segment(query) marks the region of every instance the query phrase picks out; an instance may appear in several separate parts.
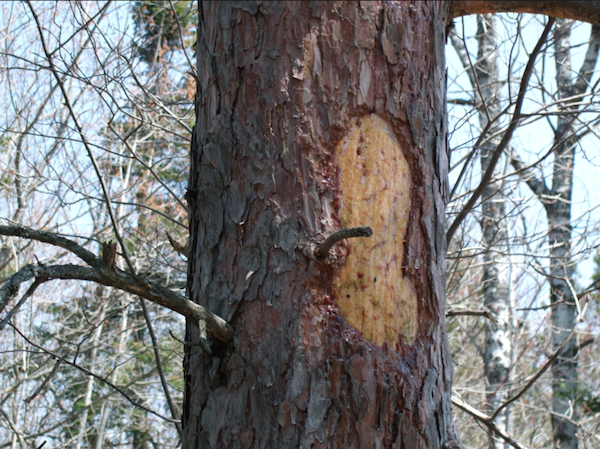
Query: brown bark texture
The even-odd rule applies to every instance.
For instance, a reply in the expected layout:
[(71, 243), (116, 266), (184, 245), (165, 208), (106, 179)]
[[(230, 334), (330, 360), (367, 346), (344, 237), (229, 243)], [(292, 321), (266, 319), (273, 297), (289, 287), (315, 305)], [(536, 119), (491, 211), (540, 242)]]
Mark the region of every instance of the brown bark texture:
[(571, 0), (567, 1), (561, 0), (548, 1), (534, 0), (479, 1), (464, 1), (458, 0), (452, 2), (451, 11), (451, 18), (474, 14), (484, 14), (512, 12), (538, 14), (569, 19), (577, 20), (593, 24), (600, 25), (600, 1), (580, 0)]
[[(444, 46), (447, 2), (202, 2), (199, 15), (197, 120), (193, 141), (189, 193), (191, 233), (188, 286), (191, 299), (232, 323), (236, 332), (230, 345), (214, 340), (212, 356), (202, 351), (196, 326), (188, 323), (185, 362), (185, 397), (183, 411), (183, 448), (458, 448), (459, 439), (452, 422), (450, 395), (452, 368), (444, 321), (445, 277), (445, 243), (444, 216), (447, 175)], [(399, 224), (402, 255), (388, 263), (400, 267), (398, 301), (390, 303), (415, 309), (397, 311), (403, 320), (395, 321), (375, 306), (369, 310), (359, 294), (356, 301), (365, 313), (362, 322), (347, 320), (338, 306), (340, 289), (334, 285), (353, 254), (383, 245), (380, 216), (397, 206), (377, 203), (389, 184), (382, 184), (380, 194), (352, 203), (341, 182), (351, 183), (349, 158), (343, 171), (339, 160), (348, 148), (355, 148), (367, 181), (376, 177), (366, 169), (385, 170), (391, 181), (399, 163), (409, 171), (397, 188), (406, 206), (407, 223)], [(374, 212), (360, 215), (378, 223), (347, 223), (352, 226), (373, 226), (373, 235), (359, 244), (358, 238), (337, 243), (322, 262), (313, 255), (315, 247), (353, 218), (348, 210), (368, 210), (371, 204)], [(355, 292), (372, 289), (378, 278), (366, 282), (358, 267)], [(374, 142), (389, 146), (402, 154), (379, 153)], [(371, 263), (371, 270), (386, 271), (373, 261), (356, 258), (356, 264)], [(379, 323), (387, 329), (385, 333), (376, 332)], [(377, 162), (382, 154), (390, 155), (390, 159)], [(409, 201), (403, 194), (410, 185)]]

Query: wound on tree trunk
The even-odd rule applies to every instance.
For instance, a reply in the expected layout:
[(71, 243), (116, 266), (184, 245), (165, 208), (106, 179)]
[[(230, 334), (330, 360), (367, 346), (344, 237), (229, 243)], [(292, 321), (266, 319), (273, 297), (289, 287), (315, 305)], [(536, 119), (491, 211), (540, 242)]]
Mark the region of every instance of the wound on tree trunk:
[[(197, 51), (198, 71), (197, 121), (193, 140), (190, 190), (198, 193), (190, 202), (189, 294), (192, 299), (227, 320), (236, 328), (232, 344), (214, 343), (212, 356), (201, 351), (197, 327), (187, 324), (183, 448), (292, 448), (451, 447), (459, 440), (452, 423), (450, 399), (451, 363), (444, 325), (445, 249), (444, 216), (447, 174), (444, 45), (447, 3), (361, 2), (207, 2), (201, 4)], [(372, 226), (373, 237), (343, 240), (332, 247), (325, 261), (314, 258), (313, 249), (336, 230), (357, 226)]]
[(417, 298), (410, 279), (404, 276), (404, 244), (411, 203), (412, 178), (410, 170), (402, 149), (390, 126), (377, 115), (368, 115), (357, 120), (352, 125), (348, 135), (336, 146), (336, 161), (340, 169), (340, 221), (344, 227), (368, 223), (374, 231), (374, 238), (350, 242), (344, 266), (337, 271), (334, 281), (334, 293), (336, 304), (342, 316), (368, 340), (379, 345), (387, 344), (394, 348), (398, 347), (400, 338), (413, 343), (417, 326)]

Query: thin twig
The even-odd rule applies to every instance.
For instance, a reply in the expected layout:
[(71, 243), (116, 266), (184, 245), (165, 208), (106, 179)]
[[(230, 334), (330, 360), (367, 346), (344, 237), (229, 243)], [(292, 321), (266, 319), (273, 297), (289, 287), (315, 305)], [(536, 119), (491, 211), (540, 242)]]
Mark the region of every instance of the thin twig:
[[(174, 403), (171, 395), (168, 389), (168, 385), (162, 363), (162, 359), (159, 352), (158, 341), (156, 337), (144, 297), (140, 297), (140, 301), (146, 323), (152, 342), (156, 363), (157, 370), (160, 378), (162, 387), (173, 419), (176, 419), (179, 413)], [(182, 429), (180, 421), (176, 421), (175, 424), (176, 429), (180, 438), (182, 437)]]
[(117, 221), (113, 211), (108, 188), (84, 131), (79, 121), (74, 109), (67, 91), (55, 65), (52, 55), (47, 47), (42, 28), (37, 15), (30, 1), (25, 1), (29, 7), (36, 24), (40, 38), (40, 41), (50, 69), (56, 80), (62, 93), (63, 99), (74, 123), (83, 145), (88, 155), (100, 184), (103, 195), (115, 235), (121, 247), (121, 251), (132, 274), (135, 276), (135, 269), (128, 255), (125, 243), (121, 235)]
[(197, 80), (197, 75), (195, 65), (191, 60), (185, 45), (185, 41), (184, 39), (182, 26), (172, 0), (169, 0), (169, 3), (178, 27), (179, 34), (182, 50), (185, 56), (189, 66), (191, 72), (193, 77)]
[[(164, 420), (172, 423), (176, 423), (181, 421), (169, 418), (137, 402), (128, 395), (124, 390), (103, 377), (69, 360), (63, 358), (63, 362), (78, 369), (88, 376), (91, 376), (106, 384), (111, 388), (118, 392), (129, 402), (133, 405), (154, 415)], [(11, 324), (9, 325), (30, 345), (58, 359), (62, 358), (58, 354), (37, 344), (28, 338), (16, 327)]]
[(467, 310), (449, 309), (446, 313), (446, 317), (467, 316), (472, 316), (483, 317), (488, 319), (494, 322), (497, 322), (496, 318), (488, 311), (482, 310)]
[[(43, 284), (43, 280), (39, 279), (36, 279), (19, 301), (7, 314), (1, 322), (0, 320), (0, 331), (2, 331), (11, 318), (19, 311), (22, 306), (33, 294), (39, 285)], [(0, 298), (4, 297), (0, 294)]]
[(556, 359), (560, 356), (575, 333), (575, 329), (573, 329), (570, 334), (567, 338), (555, 352), (547, 361), (544, 365), (527, 383), (519, 392), (510, 398), (505, 401), (498, 407), (490, 418), (492, 421), (496, 418), (503, 409), (523, 396), (527, 390), (533, 386), (537, 381), (548, 369)]
[(22, 433), (17, 426), (10, 418), (8, 414), (1, 408), (0, 409), (0, 413), (8, 423), (13, 432), (17, 435), (21, 449), (27, 449), (27, 446), (23, 437)]
[(61, 357), (55, 364), (50, 373), (46, 377), (35, 391), (29, 396), (24, 400), (25, 404), (28, 404), (36, 398), (47, 384), (55, 375), (57, 373), (58, 369), (63, 361), (64, 361), (64, 357)]
[(489, 183), (493, 175), (494, 170), (501, 155), (511, 139), (513, 134), (519, 123), (521, 116), (521, 110), (531, 75), (532, 74), (536, 59), (542, 48), (555, 21), (554, 17), (550, 17), (546, 26), (536, 46), (532, 52), (522, 78), (513, 116), (509, 125), (501, 141), (498, 145), (490, 159), (488, 168), (483, 176), (479, 185), (465, 206), (454, 220), (447, 232), (446, 237), (448, 243), (451, 241), (460, 224), (473, 208), (486, 187)]

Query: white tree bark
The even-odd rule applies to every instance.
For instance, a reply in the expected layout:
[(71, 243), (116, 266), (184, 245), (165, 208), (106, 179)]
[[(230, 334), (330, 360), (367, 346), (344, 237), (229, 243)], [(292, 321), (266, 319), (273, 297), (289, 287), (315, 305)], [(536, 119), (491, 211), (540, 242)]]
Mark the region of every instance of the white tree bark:
[[(558, 98), (564, 100), (563, 109), (574, 114), (562, 114), (557, 117), (553, 149), (554, 158), (552, 176), (552, 184), (549, 188), (544, 179), (537, 179), (527, 172), (521, 172), (524, 180), (544, 205), (548, 219), (550, 254), (550, 298), (552, 306), (552, 343), (554, 352), (563, 347), (561, 354), (552, 364), (553, 386), (553, 408), (552, 421), (554, 446), (563, 449), (578, 449), (576, 402), (578, 378), (577, 369), (577, 340), (570, 337), (574, 329), (578, 318), (576, 313), (577, 309), (572, 287), (574, 264), (571, 251), (572, 242), (571, 213), (573, 176), (575, 151), (578, 141), (574, 127), (578, 106), (569, 105), (568, 98), (582, 95), (587, 91), (592, 73), (596, 65), (600, 44), (600, 27), (593, 26), (588, 49), (577, 77), (573, 79), (570, 54), (570, 21), (563, 19), (557, 19), (554, 35), (556, 78), (558, 89)], [(522, 167), (522, 163), (514, 158), (511, 163), (518, 170)]]
[[(572, 125), (572, 116), (558, 115), (555, 133), (555, 148), (551, 191), (549, 196), (550, 200), (545, 203), (549, 229), (550, 257), (550, 290), (552, 309), (552, 343), (555, 350), (566, 342), (575, 326), (577, 320), (575, 303), (569, 284), (572, 280), (574, 269), (574, 263), (571, 256), (572, 237), (571, 232), (571, 205), (575, 147), (577, 142)], [(552, 367), (553, 411), (552, 419), (553, 433), (555, 447), (563, 449), (578, 449), (575, 401), (578, 381), (577, 364), (577, 340), (571, 337), (561, 356), (557, 358)], [(556, 23), (554, 38), (556, 77), (559, 99), (565, 99), (574, 94), (570, 53), (570, 38), (571, 22), (560, 18)]]
[[(485, 408), (491, 415), (507, 397), (507, 390), (511, 381), (510, 370), (513, 351), (513, 334), (510, 327), (512, 311), (509, 289), (509, 266), (505, 206), (505, 199), (502, 192), (503, 184), (494, 178), (485, 188), (482, 195), (482, 209), (483, 215), (480, 222), (484, 246), (483, 294), (485, 307), (489, 312), (489, 318), (485, 320), (484, 368), (487, 381), (487, 396), (485, 402)], [(501, 112), (499, 73), (497, 59), (498, 38), (496, 30), (496, 19), (492, 14), (477, 16), (477, 30), (478, 52), (474, 67), (468, 58), (464, 44), (455, 34), (451, 36), (452, 42), (469, 76), (474, 92), (474, 102), (478, 109), (478, 117), (481, 130), (491, 136), (497, 133), (499, 125), (494, 123)], [(481, 172), (485, 173), (490, 165), (492, 156), (500, 141), (500, 135), (494, 138), (484, 139), (480, 149)], [(495, 425), (510, 434), (508, 419), (511, 407), (506, 407), (494, 420)], [(504, 449), (507, 444), (494, 436), (490, 435), (489, 445), (491, 449)]]
[[(507, 254), (507, 237), (505, 205), (502, 181), (493, 179), (485, 188), (482, 199), (482, 213), (481, 225), (485, 246), (483, 282), (484, 305), (491, 313), (493, 319), (485, 320), (486, 335), (485, 340), (484, 367), (487, 380), (487, 409), (493, 413), (506, 398), (512, 357), (513, 337), (510, 326), (511, 310), (509, 291), (509, 262)], [(500, 84), (498, 72), (497, 55), (498, 40), (494, 15), (481, 15), (477, 17), (478, 27), (477, 39), (479, 44), (478, 56), (475, 68), (478, 86), (474, 86), (480, 93), (479, 121), (482, 130), (501, 113)], [(488, 169), (491, 157), (500, 139), (496, 138), (485, 141), (480, 149), (481, 153), (480, 159), (482, 174)], [(496, 425), (510, 433), (507, 420), (509, 409), (508, 407), (495, 418)], [(490, 436), (490, 449), (505, 449), (506, 443)], [(488, 134), (493, 135), (497, 125), (491, 125)]]

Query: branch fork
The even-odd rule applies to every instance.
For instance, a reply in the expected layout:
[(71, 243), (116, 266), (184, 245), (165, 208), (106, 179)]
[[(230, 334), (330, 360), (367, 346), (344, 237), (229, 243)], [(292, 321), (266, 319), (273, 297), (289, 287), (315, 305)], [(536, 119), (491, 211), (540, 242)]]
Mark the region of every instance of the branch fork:
[[(6, 226), (0, 225), (0, 235), (20, 237), (30, 239), (60, 247), (67, 250), (76, 255), (85, 262), (88, 266), (68, 264), (47, 266), (35, 265), (27, 265), (12, 276), (0, 289), (0, 313), (10, 301), (18, 295), (20, 286), (24, 282), (35, 279), (34, 283), (22, 299), (9, 313), (11, 317), (40, 284), (55, 279), (69, 279), (95, 282), (106, 286), (118, 288), (168, 308), (183, 315), (195, 323), (204, 335), (209, 334), (225, 342), (231, 341), (234, 333), (233, 327), (222, 318), (207, 309), (183, 296), (165, 287), (148, 282), (131, 273), (125, 272), (112, 263), (112, 257), (100, 258), (74, 241), (70, 240), (55, 233), (33, 229), (23, 226)], [(110, 262), (108, 267), (105, 262)]]

